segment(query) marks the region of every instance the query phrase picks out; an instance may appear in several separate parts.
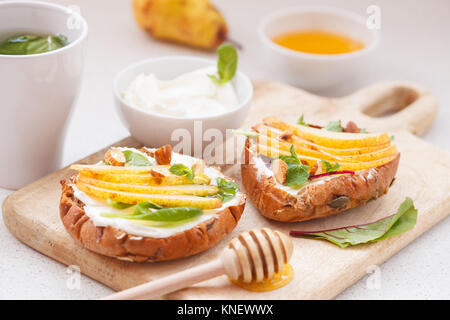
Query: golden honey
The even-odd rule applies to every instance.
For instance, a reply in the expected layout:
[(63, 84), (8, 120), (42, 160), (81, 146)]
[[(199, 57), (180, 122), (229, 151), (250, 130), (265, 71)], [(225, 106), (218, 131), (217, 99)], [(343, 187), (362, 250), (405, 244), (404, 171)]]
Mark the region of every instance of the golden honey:
[(279, 45), (289, 49), (301, 52), (313, 54), (341, 54), (348, 53), (360, 50), (364, 48), (364, 43), (341, 34), (328, 31), (318, 30), (304, 30), (302, 31), (295, 31), (284, 33), (276, 36), (271, 40)]
[(288, 284), (293, 278), (294, 274), (294, 270), (290, 264), (285, 264), (281, 272), (279, 273), (275, 273), (273, 277), (269, 279), (264, 279), (263, 281), (259, 282), (244, 283), (243, 281), (239, 280), (235, 280), (229, 279), (232, 283), (244, 289), (249, 291), (260, 292), (270, 291), (278, 289)]

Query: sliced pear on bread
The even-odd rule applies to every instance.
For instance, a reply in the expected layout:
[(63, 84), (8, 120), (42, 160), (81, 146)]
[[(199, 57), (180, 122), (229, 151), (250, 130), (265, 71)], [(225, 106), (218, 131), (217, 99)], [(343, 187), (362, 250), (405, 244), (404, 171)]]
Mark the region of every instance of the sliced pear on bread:
[(110, 190), (98, 187), (81, 182), (76, 183), (77, 188), (91, 197), (103, 199), (111, 199), (122, 203), (135, 204), (146, 201), (150, 201), (159, 205), (166, 207), (195, 207), (201, 209), (212, 209), (219, 208), (223, 205), (220, 199), (211, 197), (203, 197), (188, 195), (178, 195), (156, 194), (144, 194)]
[(296, 125), (288, 124), (275, 117), (268, 117), (263, 120), (265, 124), (282, 130), (288, 130), (299, 137), (319, 145), (327, 147), (332, 147), (336, 149), (355, 148), (376, 146), (390, 143), (389, 135), (385, 133), (358, 133), (334, 132), (325, 130), (302, 125)]
[[(338, 149), (336, 148), (328, 147), (313, 143), (307, 140), (301, 138), (295, 135), (292, 135), (283, 140), (283, 141), (287, 142), (296, 146), (305, 148), (328, 154), (339, 156), (354, 155), (358, 155), (375, 152), (375, 151), (384, 149), (390, 146), (390, 142), (385, 144), (381, 144), (376, 146), (370, 146), (355, 148)], [(262, 136), (266, 136), (272, 138), (279, 139), (286, 132), (269, 126), (260, 125), (254, 128)]]
[[(317, 151), (306, 148), (300, 146), (294, 145), (296, 151), (299, 156), (307, 156), (315, 158), (339, 162), (361, 162), (374, 161), (382, 159), (388, 157), (393, 156), (397, 154), (397, 149), (395, 145), (391, 145), (383, 149), (375, 151), (371, 153), (367, 153), (359, 155), (355, 155), (339, 156), (319, 151)], [(292, 144), (272, 138), (266, 136), (260, 135), (257, 139), (258, 144), (265, 145), (270, 148), (280, 149), (288, 152)]]
[[(332, 165), (336, 162), (340, 164), (340, 170), (348, 170), (355, 171), (373, 168), (379, 166), (383, 165), (395, 159), (397, 155), (386, 157), (375, 161), (359, 162), (350, 162), (334, 161), (330, 161)], [(257, 144), (256, 148), (258, 153), (265, 156), (272, 158), (277, 158), (283, 155), (290, 155), (290, 152), (285, 150), (277, 149), (261, 144)], [(319, 161), (323, 159), (319, 158), (311, 157), (297, 154), (299, 159), (303, 162), (310, 166), (312, 166)], [(322, 163), (322, 168), (325, 169), (325, 168)]]
[(121, 183), (116, 183), (104, 181), (81, 175), (78, 178), (78, 182), (88, 184), (97, 187), (110, 190), (128, 192), (135, 193), (158, 194), (185, 195), (189, 195), (204, 196), (217, 194), (219, 191), (219, 187), (212, 185), (186, 184), (176, 185), (159, 185), (155, 186), (147, 185), (141, 185)]

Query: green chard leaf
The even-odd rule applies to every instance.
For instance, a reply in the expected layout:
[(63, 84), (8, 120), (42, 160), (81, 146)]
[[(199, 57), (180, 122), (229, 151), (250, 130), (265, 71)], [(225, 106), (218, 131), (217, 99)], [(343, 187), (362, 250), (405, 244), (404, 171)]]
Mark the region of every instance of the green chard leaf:
[(411, 229), (416, 224), (417, 216), (417, 211), (411, 198), (407, 197), (400, 206), (396, 214), (384, 218), (368, 224), (343, 227), (335, 229), (316, 231), (291, 231), (289, 235), (317, 239), (322, 239), (327, 240), (343, 248), (353, 245), (380, 241), (392, 236), (398, 235)]
[(124, 150), (123, 153), (125, 157), (127, 166), (151, 166), (152, 164), (148, 158), (141, 154), (130, 150)]
[(238, 60), (238, 56), (235, 47), (229, 44), (223, 44), (218, 47), (217, 51), (218, 57), (217, 67), (218, 71), (218, 77), (215, 75), (208, 75), (216, 84), (222, 85), (226, 83), (232, 79), (236, 73)]
[(122, 209), (126, 209), (134, 205), (135, 204), (129, 204), (121, 202), (116, 201), (108, 198), (106, 201), (108, 205), (109, 205), (117, 209), (124, 210)]
[(186, 165), (182, 164), (173, 164), (169, 169), (170, 172), (178, 176), (186, 176), (188, 179), (192, 181), (194, 179), (195, 175), (194, 168), (189, 169)]
[(344, 129), (343, 129), (342, 125), (341, 120), (337, 120), (339, 121), (330, 121), (324, 129), (328, 131), (339, 132), (343, 132)]
[(325, 160), (321, 159), (321, 161), (323, 164), (327, 173), (329, 172), (333, 172), (337, 171), (340, 167), (340, 164), (336, 162), (333, 166), (330, 162), (329, 162)]

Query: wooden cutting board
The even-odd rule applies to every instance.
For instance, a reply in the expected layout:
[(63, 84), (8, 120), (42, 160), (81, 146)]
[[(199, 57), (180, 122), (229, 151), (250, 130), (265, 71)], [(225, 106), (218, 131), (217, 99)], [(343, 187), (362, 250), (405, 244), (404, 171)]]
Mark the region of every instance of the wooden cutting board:
[[(450, 154), (421, 140), (411, 133), (421, 134), (430, 126), (436, 114), (437, 104), (435, 97), (422, 89), (410, 84), (392, 82), (378, 84), (359, 91), (347, 97), (336, 99), (323, 98), (279, 83), (261, 82), (255, 84), (255, 94), (245, 128), (260, 121), (263, 116), (276, 115), (285, 120), (293, 122), (303, 113), (308, 122), (325, 124), (330, 120), (352, 120), (370, 131), (386, 130), (395, 134), (395, 141), (401, 153), (401, 160), (396, 181), (387, 195), (364, 206), (333, 217), (301, 223), (277, 223), (263, 218), (249, 201), (236, 229), (216, 247), (196, 256), (175, 261), (158, 263), (133, 263), (121, 261), (99, 255), (84, 249), (69, 237), (60, 221), (58, 207), (60, 192), (59, 181), (70, 176), (74, 172), (65, 168), (39, 180), (10, 195), (3, 205), (4, 222), (12, 234), (29, 246), (67, 265), (78, 265), (83, 273), (116, 290), (122, 290), (214, 259), (231, 238), (243, 231), (253, 228), (268, 227), (283, 231), (321, 229), (369, 222), (394, 213), (407, 195), (412, 198), (419, 214), (416, 226), (408, 232), (377, 243), (341, 249), (325, 241), (293, 238), (295, 248), (291, 263), (295, 271), (295, 277), (291, 283), (276, 291), (261, 293), (249, 292), (231, 284), (225, 276), (219, 277), (169, 295), (163, 298), (177, 299), (330, 299), (365, 275), (369, 267), (380, 264), (449, 214), (450, 210)], [(106, 148), (82, 160), (83, 163), (93, 163), (102, 158)], [(114, 145), (136, 147), (141, 145), (130, 136)], [(224, 167), (226, 174), (231, 175), (240, 182), (239, 166)]]

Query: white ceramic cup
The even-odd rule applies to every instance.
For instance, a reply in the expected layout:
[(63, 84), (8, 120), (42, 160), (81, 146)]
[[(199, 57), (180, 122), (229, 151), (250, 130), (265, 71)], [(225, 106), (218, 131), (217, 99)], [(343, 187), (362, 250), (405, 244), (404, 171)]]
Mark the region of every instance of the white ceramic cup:
[[(367, 27), (365, 18), (355, 13), (335, 8), (322, 6), (304, 6), (284, 9), (274, 13), (264, 19), (258, 30), (259, 37), (265, 48), (268, 55), (269, 67), (281, 74), (285, 80), (291, 84), (310, 90), (322, 90), (336, 85), (351, 78), (362, 74), (370, 64), (370, 57), (379, 42), (379, 35), (377, 30), (372, 30)], [(305, 53), (286, 48), (273, 42), (273, 37), (288, 32), (303, 30), (323, 30), (345, 35), (353, 39), (361, 41), (366, 45), (363, 49), (349, 53), (339, 54), (315, 54)]]
[[(203, 135), (209, 129), (218, 129), (225, 140), (226, 129), (235, 129), (241, 127), (247, 116), (250, 102), (253, 96), (253, 89), (250, 79), (238, 70), (232, 81), (233, 85), (238, 96), (239, 104), (225, 113), (211, 116), (183, 118), (148, 112), (128, 103), (123, 99), (123, 95), (132, 81), (140, 74), (154, 74), (160, 80), (171, 80), (182, 74), (210, 66), (215, 66), (217, 62), (213, 60), (186, 56), (169, 56), (145, 60), (132, 65), (119, 72), (114, 79), (113, 88), (117, 110), (122, 121), (133, 137), (145, 145), (151, 147), (157, 147), (167, 144), (177, 144), (172, 135), (177, 129), (183, 129), (189, 132), (188, 136), (191, 140), (190, 152), (186, 150), (182, 152), (202, 156), (197, 153), (199, 146), (206, 147), (210, 142), (203, 139)], [(223, 141), (212, 141), (219, 144)]]
[(84, 58), (83, 46), (88, 30), (87, 23), (80, 15), (69, 8), (44, 2), (26, 1), (0, 1), (0, 42), (14, 35), (27, 34), (48, 34), (55, 35), (62, 34), (68, 37), (69, 45), (54, 51), (33, 55), (0, 55), (0, 149), (2, 153), (0, 160), (0, 187), (17, 189), (57, 169), (60, 165), (61, 155), (67, 121), (79, 90)]

